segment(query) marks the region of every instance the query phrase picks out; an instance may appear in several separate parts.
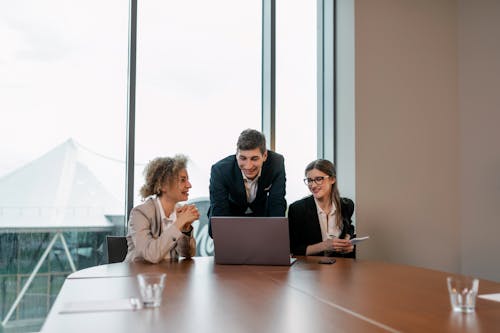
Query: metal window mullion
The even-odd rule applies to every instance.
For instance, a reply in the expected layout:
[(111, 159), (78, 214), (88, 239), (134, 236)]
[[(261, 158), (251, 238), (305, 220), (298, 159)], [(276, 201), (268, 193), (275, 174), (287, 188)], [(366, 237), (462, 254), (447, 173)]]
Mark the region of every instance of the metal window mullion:
[(318, 134), (317, 139), (317, 154), (319, 158), (324, 158), (336, 162), (336, 132), (335, 128), (336, 124), (335, 101), (335, 37), (335, 0), (318, 0), (317, 6), (318, 10), (317, 18), (318, 18), (317, 54), (318, 90), (317, 130)]
[(274, 150), (275, 148), (275, 130), (276, 126), (275, 121), (275, 0), (262, 0), (262, 91), (261, 96), (262, 110), (262, 131), (265, 135), (267, 139), (267, 145), (269, 149)]
[(137, 33), (137, 0), (130, 0), (129, 35), (128, 83), (127, 122), (127, 133), (126, 168), (125, 201), (126, 210), (125, 213), (124, 234), (125, 233), (130, 212), (132, 210), (134, 202), (134, 174), (135, 152), (135, 110), (136, 88), (136, 55)]

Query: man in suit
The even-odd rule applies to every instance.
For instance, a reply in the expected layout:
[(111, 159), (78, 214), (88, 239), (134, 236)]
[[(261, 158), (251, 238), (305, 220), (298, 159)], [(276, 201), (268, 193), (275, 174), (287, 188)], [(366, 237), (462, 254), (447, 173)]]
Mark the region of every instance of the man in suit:
[(210, 220), (211, 216), (285, 216), (286, 207), (285, 192), (286, 179), (283, 156), (275, 152), (266, 149), (266, 138), (261, 132), (251, 129), (246, 129), (240, 135), (237, 142), (237, 151), (235, 155), (231, 155), (219, 161), (212, 166), (209, 186), (210, 194), (210, 207), (208, 212), (209, 222), (209, 235), (212, 236)]

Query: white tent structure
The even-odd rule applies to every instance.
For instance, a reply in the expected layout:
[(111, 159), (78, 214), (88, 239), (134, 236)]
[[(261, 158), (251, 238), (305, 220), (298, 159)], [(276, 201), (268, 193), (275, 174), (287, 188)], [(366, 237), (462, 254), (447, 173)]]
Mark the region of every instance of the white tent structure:
[(39, 158), (5, 176), (0, 179), (0, 233), (9, 231), (20, 232), (22, 229), (29, 232), (33, 231), (76, 228), (80, 230), (87, 229), (102, 230), (113, 226), (104, 215), (123, 214), (119, 201), (111, 195), (84, 163), (81, 159), (81, 152), (76, 143), (71, 139), (68, 140)]
[(53, 234), (48, 245), (3, 321), (2, 325), (6, 324), (30, 285), (33, 279), (58, 238), (60, 239), (73, 272), (76, 269), (64, 237), (63, 232), (68, 231), (111, 231), (114, 226), (105, 215), (123, 215), (123, 205), (115, 198), (110, 193), (89, 169), (82, 158), (83, 153), (78, 144), (71, 139), (69, 139), (39, 158), (20, 168), (0, 178), (0, 233), (48, 233)]

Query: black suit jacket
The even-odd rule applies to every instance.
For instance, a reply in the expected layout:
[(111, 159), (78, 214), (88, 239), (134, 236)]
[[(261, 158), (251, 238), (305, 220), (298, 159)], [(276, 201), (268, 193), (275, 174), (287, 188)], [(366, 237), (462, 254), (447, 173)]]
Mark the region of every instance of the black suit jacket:
[[(307, 246), (318, 243), (322, 241), (321, 229), (317, 212), (317, 208), (312, 195), (295, 202), (290, 205), (288, 213), (290, 244), (290, 250), (293, 255), (305, 255)], [(354, 227), (351, 220), (354, 210), (354, 205), (353, 201), (347, 198), (341, 198), (341, 209), (343, 228), (339, 238), (344, 238), (348, 233), (353, 239), (355, 236)], [(355, 257), (355, 251), (345, 254), (334, 252), (332, 255), (342, 257)], [(323, 252), (319, 255), (325, 255)]]
[[(210, 190), (210, 207), (208, 213), (209, 221), (212, 216), (244, 216), (249, 207), (253, 213), (250, 216), (285, 216), (286, 207), (285, 192), (285, 187), (286, 179), (283, 156), (277, 153), (267, 150), (268, 155), (266, 160), (263, 164), (261, 174), (258, 180), (258, 186), (255, 200), (251, 203), (247, 202), (246, 192), (242, 174), (237, 162), (235, 155), (231, 155), (221, 160), (212, 166), (211, 171), (209, 190)], [(210, 221), (209, 223), (209, 233), (212, 237)]]

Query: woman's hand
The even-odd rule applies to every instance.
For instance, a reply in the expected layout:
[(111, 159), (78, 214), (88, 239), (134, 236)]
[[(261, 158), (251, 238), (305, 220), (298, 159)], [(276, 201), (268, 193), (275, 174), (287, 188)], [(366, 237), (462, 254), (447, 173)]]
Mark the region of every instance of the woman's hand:
[(325, 240), (327, 249), (327, 251), (333, 251), (341, 253), (349, 253), (353, 251), (354, 250), (354, 246), (350, 241), (349, 239), (341, 239), (336, 237), (334, 238)]
[(186, 231), (190, 229), (193, 222), (199, 219), (200, 215), (198, 210), (194, 204), (189, 205), (185, 205), (176, 209), (176, 220), (174, 223), (178, 229), (182, 231)]

